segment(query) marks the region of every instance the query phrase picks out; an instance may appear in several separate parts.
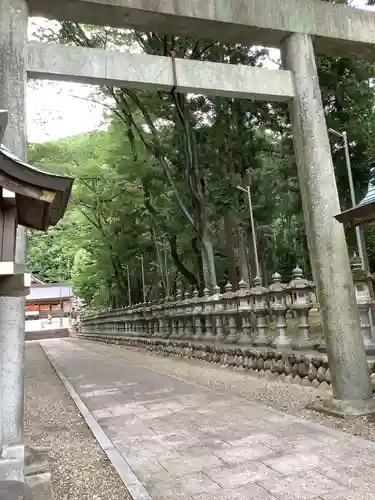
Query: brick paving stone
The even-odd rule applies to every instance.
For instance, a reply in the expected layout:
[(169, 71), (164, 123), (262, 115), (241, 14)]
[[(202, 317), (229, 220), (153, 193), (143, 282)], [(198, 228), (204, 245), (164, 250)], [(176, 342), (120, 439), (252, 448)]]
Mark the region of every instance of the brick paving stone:
[(277, 479), (281, 477), (281, 474), (262, 463), (254, 462), (246, 462), (236, 466), (227, 466), (215, 468), (207, 472), (207, 474), (211, 479), (217, 483), (223, 488), (230, 489), (234, 489), (238, 487), (241, 487), (249, 483), (253, 483), (270, 479)]
[(284, 475), (288, 475), (301, 472), (315, 469), (319, 467), (320, 461), (320, 457), (316, 454), (311, 454), (297, 453), (293, 455), (283, 455), (280, 457), (263, 460), (263, 463), (272, 469), (279, 472)]
[(166, 459), (161, 459), (160, 462), (163, 466), (172, 476), (179, 477), (183, 476), (191, 472), (204, 471), (217, 467), (224, 465), (224, 462), (219, 458), (213, 454), (205, 454), (207, 455), (191, 456), (182, 456), (178, 458)]
[(163, 452), (142, 448), (135, 450), (130, 454), (126, 455), (135, 460), (146, 459), (144, 460), (151, 459), (156, 459), (159, 463), (161, 459), (167, 460), (175, 458), (180, 458), (182, 455), (176, 450), (168, 450), (167, 452), (163, 451)]
[(275, 480), (269, 480), (260, 482), (261, 486), (275, 496), (280, 500), (311, 500), (326, 493), (338, 493), (344, 490), (344, 487), (333, 481), (328, 479), (314, 471), (308, 471), (298, 474), (294, 474), (290, 476)]
[[(210, 493), (222, 489), (219, 485), (213, 481), (202, 471), (197, 471), (185, 475), (182, 477), (177, 478), (173, 477), (164, 481), (162, 480), (151, 481), (147, 482), (147, 488), (153, 498), (157, 495), (171, 495), (171, 493), (175, 492), (190, 496), (196, 495), (202, 493)], [(163, 499), (163, 496), (159, 497)]]
[(99, 410), (94, 410), (92, 413), (95, 418), (99, 421), (109, 417), (112, 417), (113, 415), (109, 409), (101, 409)]
[(263, 460), (275, 454), (271, 449), (266, 447), (262, 445), (253, 445), (249, 446), (234, 447), (229, 449), (215, 450), (214, 453), (227, 463), (230, 464), (236, 464), (247, 461), (252, 460)]
[(42, 342), (57, 365), (82, 399), (154, 500), (354, 500), (375, 498), (375, 444), (277, 411), (226, 392), (220, 393), (211, 391), (133, 363), (113, 354), (109, 357), (107, 346), (86, 342), (60, 339)]
[(261, 487), (257, 485), (247, 485), (246, 489), (242, 488), (235, 491), (231, 488), (232, 489), (223, 489), (219, 491), (209, 493), (205, 493), (193, 496), (193, 500), (277, 500), (277, 498), (272, 495), (265, 490)]
[(182, 432), (170, 432), (168, 433), (159, 433), (152, 437), (150, 441), (158, 442), (163, 445), (168, 447), (171, 446), (176, 448), (193, 446), (197, 440), (192, 436)]
[(140, 475), (149, 479), (149, 475), (159, 472), (166, 472), (159, 462), (154, 458), (146, 457), (140, 457), (135, 455), (133, 456), (129, 456), (127, 459), (128, 462), (133, 471)]
[(348, 489), (342, 491), (342, 492), (335, 494), (330, 494), (319, 497), (319, 500), (373, 500), (375, 495), (373, 490), (364, 490), (360, 488), (356, 490)]
[(276, 439), (276, 435), (269, 433), (264, 433), (254, 430), (249, 429), (250, 435), (240, 439), (230, 439), (226, 442), (230, 445), (234, 447), (240, 446), (251, 446), (259, 444), (272, 447), (272, 445)]
[[(353, 489), (357, 489), (366, 484), (373, 474), (374, 470), (373, 468), (362, 464), (351, 465), (333, 464), (330, 466), (324, 461), (315, 469), (320, 473), (326, 477), (335, 481), (345, 486), (350, 487)], [(374, 493), (374, 499), (375, 497), (375, 491)]]
[(183, 455), (188, 456), (200, 455), (209, 453), (210, 449), (212, 451), (216, 449), (226, 449), (231, 448), (230, 444), (220, 439), (219, 436), (211, 435), (205, 437), (203, 433), (203, 435), (194, 440), (193, 444), (190, 446), (175, 446), (178, 451)]

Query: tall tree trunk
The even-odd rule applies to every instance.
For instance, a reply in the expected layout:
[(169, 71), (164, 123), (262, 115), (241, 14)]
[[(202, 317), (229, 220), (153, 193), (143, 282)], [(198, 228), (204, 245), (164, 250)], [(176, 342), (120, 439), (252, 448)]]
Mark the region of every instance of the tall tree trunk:
[(197, 232), (201, 256), (204, 281), (204, 287), (211, 290), (217, 286), (213, 248), (209, 230), (208, 218), (205, 205), (204, 178), (204, 170), (201, 165), (198, 157), (197, 150), (195, 132), (192, 123), (192, 118), (190, 108), (185, 95), (173, 93), (177, 112), (182, 126), (182, 132), (184, 139), (185, 153), (185, 174), (189, 185), (193, 208), (194, 217), (194, 226)]
[[(155, 248), (155, 250), (157, 258), (157, 262), (159, 269), (159, 273), (156, 273), (157, 278), (159, 276), (160, 281), (164, 294), (165, 298), (167, 295), (167, 290), (164, 265), (157, 239), (155, 230), (153, 228), (151, 231), (151, 235)], [(158, 292), (159, 294), (159, 289)]]
[(235, 240), (235, 227), (232, 215), (228, 212), (224, 217), (224, 229), (226, 246), (226, 250), (228, 266), (228, 280), (232, 285), (234, 290), (236, 290), (238, 279), (236, 258), (234, 246)]
[(181, 260), (178, 253), (177, 242), (177, 236), (169, 236), (168, 239), (170, 247), (171, 252), (171, 256), (177, 270), (186, 280), (191, 287), (197, 285), (197, 279), (193, 273), (188, 269), (186, 267)]
[(213, 292), (217, 285), (216, 276), (214, 257), (214, 253), (212, 243), (208, 233), (208, 229), (204, 227), (204, 232), (201, 238), (201, 248), (203, 268), (204, 280), (205, 288), (206, 288)]
[(202, 252), (199, 250), (198, 245), (198, 238), (196, 237), (192, 239), (192, 247), (196, 257), (198, 273), (198, 281), (195, 283), (198, 287), (201, 292), (203, 292), (203, 288), (205, 287), (204, 282), (204, 277)]
[(246, 246), (246, 241), (244, 235), (241, 231), (238, 231), (238, 253), (239, 259), (240, 273), (241, 279), (245, 281), (250, 288), (252, 285), (251, 274), (250, 274), (248, 253)]
[(256, 266), (255, 251), (254, 247), (252, 234), (250, 228), (249, 229), (247, 233), (248, 252), (249, 260), (249, 267), (251, 282), (252, 283), (257, 274), (256, 270)]

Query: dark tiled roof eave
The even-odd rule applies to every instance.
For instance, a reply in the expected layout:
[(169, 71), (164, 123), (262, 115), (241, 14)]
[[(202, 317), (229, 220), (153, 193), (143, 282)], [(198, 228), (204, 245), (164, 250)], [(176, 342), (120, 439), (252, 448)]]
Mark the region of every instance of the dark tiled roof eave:
[(364, 225), (375, 221), (375, 197), (374, 200), (363, 204), (362, 203), (351, 209), (345, 211), (335, 216), (336, 220), (343, 224), (345, 228), (352, 228)]
[[(58, 221), (62, 218), (66, 210), (71, 193), (73, 182), (72, 178), (62, 176), (42, 171), (30, 165), (16, 157), (13, 153), (3, 145), (0, 145), (0, 170), (5, 176), (14, 181), (29, 186), (54, 192), (55, 196), (52, 203), (46, 203), (23, 196), (18, 196), (19, 202), (21, 207), (18, 214), (18, 220), (20, 224), (30, 228), (45, 230), (52, 225), (56, 225)], [(24, 207), (29, 205), (29, 209)], [(34, 210), (34, 214), (30, 213)]]

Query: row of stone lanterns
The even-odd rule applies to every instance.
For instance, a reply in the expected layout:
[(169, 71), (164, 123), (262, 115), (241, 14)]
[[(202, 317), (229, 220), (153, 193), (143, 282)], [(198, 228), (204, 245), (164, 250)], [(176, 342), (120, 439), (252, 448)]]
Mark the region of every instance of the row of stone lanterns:
[[(296, 343), (301, 348), (311, 347), (308, 319), (310, 310), (312, 306), (311, 293), (314, 287), (308, 280), (304, 279), (302, 270), (297, 267), (293, 272), (293, 279), (288, 285), (281, 283), (281, 276), (276, 272), (272, 278), (272, 284), (268, 287), (263, 286), (260, 278), (254, 278), (254, 285), (250, 290), (244, 281), (240, 281), (238, 292), (233, 292), (231, 283), (226, 284), (224, 293), (220, 295), (220, 288), (215, 289), (213, 295), (206, 289), (202, 298), (196, 290), (183, 296), (180, 290), (174, 299), (168, 299), (158, 304), (139, 304), (132, 307), (110, 312), (110, 317), (105, 320), (102, 316), (97, 328), (102, 331), (120, 331), (124, 334), (143, 337), (157, 337), (177, 339), (189, 339), (261, 346), (270, 344), (268, 318), (272, 313), (276, 319), (275, 329), (278, 335), (273, 344), (279, 348), (291, 346), (291, 340), (287, 333), (286, 314), (288, 310), (292, 309), (297, 317), (299, 333)], [(86, 326), (90, 324), (90, 319), (85, 319)], [(287, 301), (290, 296), (290, 305)]]

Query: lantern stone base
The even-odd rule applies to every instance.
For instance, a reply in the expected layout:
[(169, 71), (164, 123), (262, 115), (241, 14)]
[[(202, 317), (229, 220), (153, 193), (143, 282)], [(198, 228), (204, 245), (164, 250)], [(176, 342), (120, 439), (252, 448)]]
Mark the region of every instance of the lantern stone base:
[(305, 351), (313, 350), (314, 348), (314, 344), (311, 340), (307, 339), (300, 339), (293, 343), (293, 346), (294, 350)]
[(42, 447), (34, 448), (27, 446), (25, 448), (25, 479), (26, 483), (30, 488), (33, 494), (34, 500), (52, 500), (52, 487), (51, 476), (49, 468), (49, 458), (47, 449)]
[(9, 480), (7, 481), (0, 481), (0, 500), (33, 500), (32, 492), (29, 486), (22, 482)]
[[(276, 338), (274, 342), (270, 345), (275, 349), (288, 350), (292, 349), (292, 339), (287, 336), (283, 337), (280, 337)], [(251, 341), (250, 341), (248, 345), (249, 345)]]
[(1, 453), (0, 460), (0, 476), (1, 480), (8, 479), (8, 480), (23, 481), (24, 477), (24, 445), (15, 445), (13, 446), (3, 446)]
[(342, 400), (331, 398), (329, 399), (318, 399), (313, 403), (308, 405), (307, 408), (318, 412), (337, 417), (345, 418), (346, 417), (355, 417), (375, 414), (375, 400), (374, 398), (366, 400)]
[(364, 343), (365, 349), (367, 354), (372, 356), (375, 355), (375, 342), (371, 339), (364, 339)]

